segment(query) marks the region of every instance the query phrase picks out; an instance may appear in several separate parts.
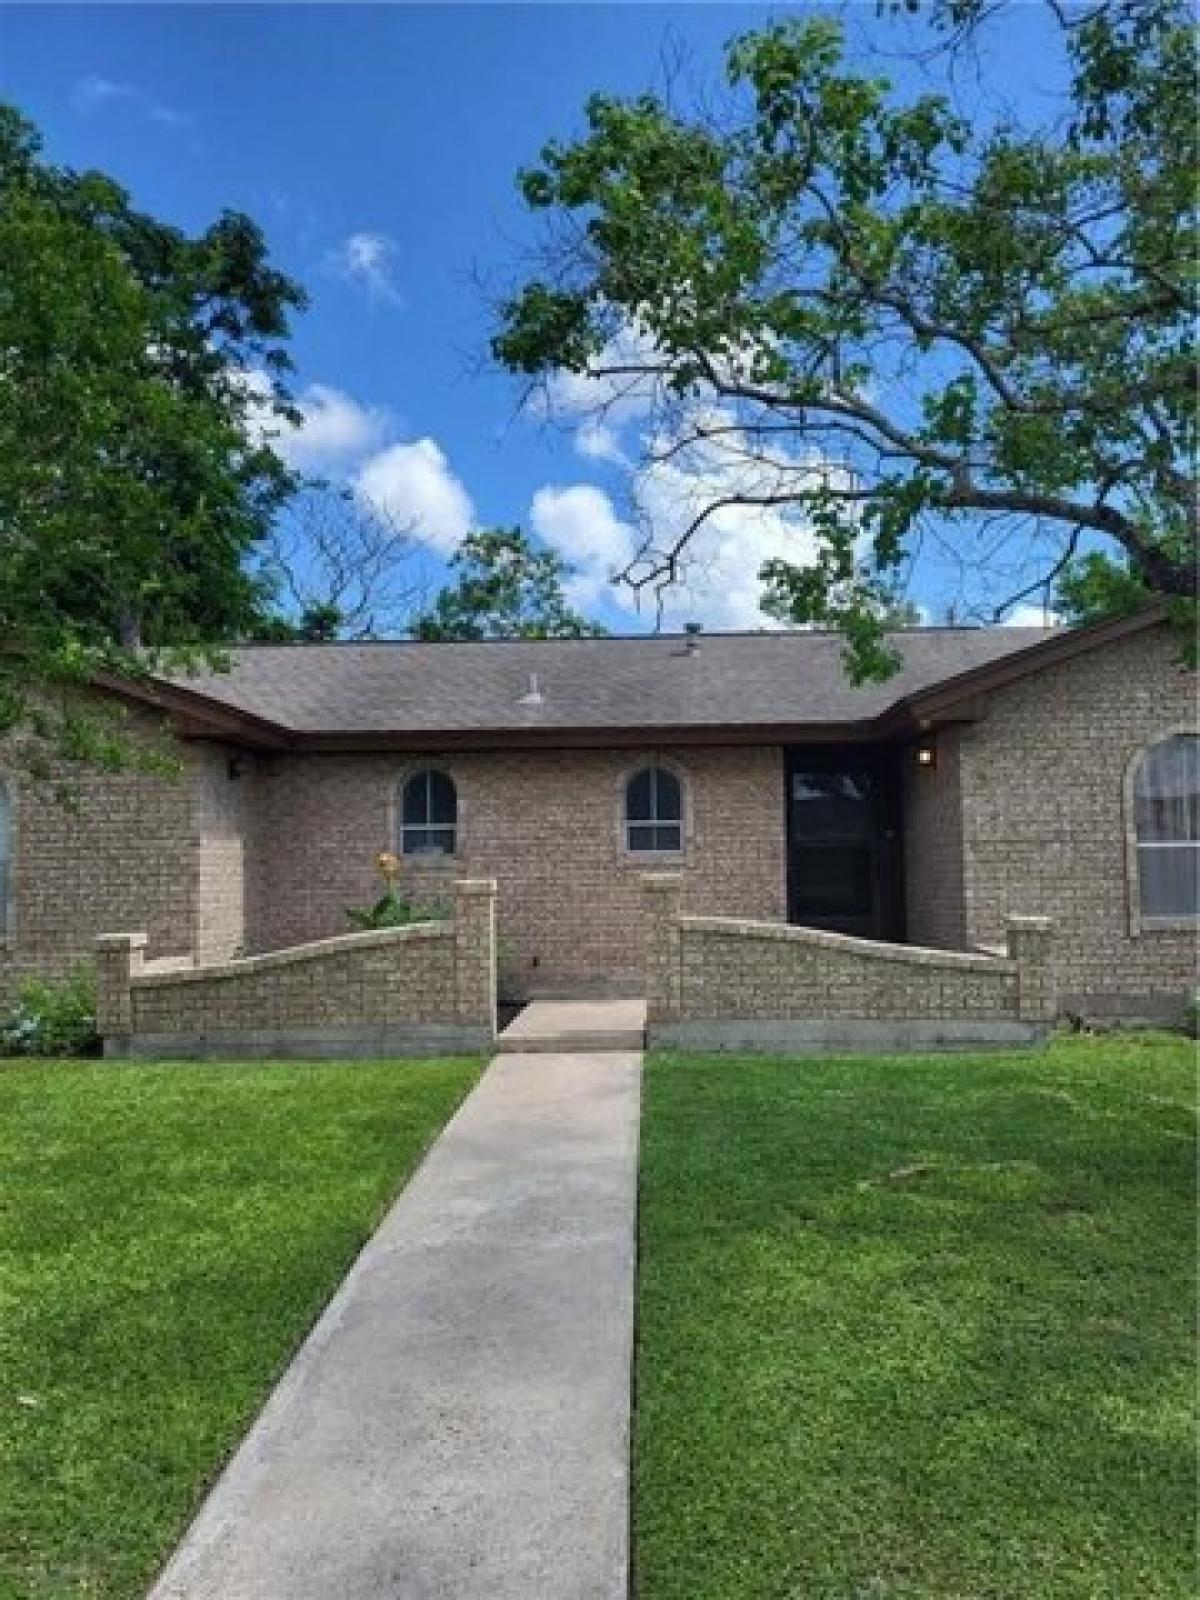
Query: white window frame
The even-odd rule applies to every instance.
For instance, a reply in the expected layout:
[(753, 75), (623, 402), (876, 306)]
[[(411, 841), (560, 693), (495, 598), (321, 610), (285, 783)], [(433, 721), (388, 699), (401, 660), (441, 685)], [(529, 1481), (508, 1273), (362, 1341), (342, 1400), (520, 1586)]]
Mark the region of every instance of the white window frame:
[[(398, 852), (404, 859), (420, 862), (451, 861), (459, 855), (461, 846), (462, 806), (458, 783), (453, 774), (443, 766), (435, 764), (423, 764), (409, 769), (400, 776), (396, 789), (395, 839)], [(405, 796), (408, 786), (415, 778), (439, 775), (450, 784), (454, 794), (454, 820), (453, 824), (429, 822), (408, 824), (405, 819)], [(450, 851), (409, 849), (408, 833), (422, 831), (427, 835), (449, 830), (452, 834), (452, 846)]]
[(1137, 784), (1143, 762), (1160, 745), (1176, 737), (1198, 738), (1195, 725), (1177, 725), (1158, 733), (1135, 750), (1126, 765), (1124, 788), (1126, 865), (1128, 892), (1129, 929), (1133, 937), (1155, 932), (1194, 931), (1200, 926), (1200, 914), (1157, 914), (1143, 910), (1141, 851), (1145, 849), (1191, 850), (1200, 851), (1200, 840), (1158, 841), (1140, 840), (1137, 828)]

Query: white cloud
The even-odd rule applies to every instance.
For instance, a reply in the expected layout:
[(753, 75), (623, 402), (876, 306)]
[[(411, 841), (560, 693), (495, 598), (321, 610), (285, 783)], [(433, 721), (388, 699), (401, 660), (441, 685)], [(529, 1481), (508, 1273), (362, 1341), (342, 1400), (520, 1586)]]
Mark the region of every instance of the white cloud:
[(343, 390), (314, 382), (296, 400), (303, 419), (298, 427), (283, 430), (278, 441), (278, 449), (292, 465), (303, 470), (313, 470), (346, 462), (376, 449), (382, 444), (390, 426), (390, 415), (382, 409), (363, 405)]
[(621, 443), (618, 431), (606, 424), (595, 420), (589, 420), (580, 425), (574, 436), (575, 447), (579, 454), (587, 459), (607, 462), (626, 468), (632, 467), (631, 460)]
[(530, 528), (541, 540), (577, 570), (568, 584), (568, 599), (573, 605), (582, 607), (594, 603), (609, 588), (613, 576), (631, 561), (635, 547), (635, 531), (618, 517), (609, 496), (597, 486), (580, 484), (565, 487), (545, 486), (534, 494), (530, 509)]
[[(706, 513), (690, 538), (680, 561), (679, 580), (661, 593), (663, 618), (672, 622), (693, 620), (718, 628), (758, 628), (776, 625), (761, 612), (762, 585), (758, 574), (763, 563), (775, 557), (802, 564), (811, 561), (818, 547), (804, 510), (782, 498), (778, 504), (753, 503), (793, 495), (807, 475), (829, 471), (824, 463), (749, 439), (738, 431), (734, 413), (715, 407), (694, 407), (674, 436), (660, 434), (645, 441), (650, 457), (635, 473), (631, 487), (639, 521), (658, 551), (668, 550)], [(697, 429), (710, 435), (681, 446), (680, 441), (693, 438)]]
[(280, 455), (299, 471), (325, 471), (347, 486), (363, 501), (410, 530), (413, 538), (442, 556), (452, 554), (475, 523), (475, 510), (468, 491), (452, 471), (444, 452), (432, 438), (385, 444), (396, 423), (387, 410), (362, 404), (342, 389), (319, 383), (309, 384), (295, 400), (302, 421), (292, 426), (274, 414), (269, 404), (271, 382), (265, 371), (251, 369), (234, 373), (233, 380), (249, 394), (248, 421), (252, 436), (271, 441)]
[(1061, 623), (1061, 616), (1048, 606), (1029, 603), (1019, 603), (1011, 608), (1002, 619), (1001, 627), (1043, 627), (1056, 626)]
[[(576, 604), (594, 603), (602, 594), (628, 613), (639, 611), (638, 595), (627, 585), (611, 586), (612, 576), (629, 566), (647, 538), (659, 552), (668, 549), (703, 509), (736, 493), (764, 495), (805, 470), (803, 462), (777, 453), (767, 462), (748, 462), (726, 443), (704, 443), (635, 470), (630, 490), (637, 509), (636, 523), (620, 518), (609, 495), (595, 485), (545, 486), (534, 495), (529, 520), (535, 534), (578, 569), (569, 595)], [(713, 511), (692, 536), (677, 580), (658, 594), (645, 590), (640, 609), (655, 611), (669, 627), (693, 620), (715, 629), (750, 629), (778, 626), (761, 612), (760, 566), (773, 556), (800, 562), (811, 560), (817, 546), (804, 515), (794, 507), (732, 504)]]
[(246, 401), (246, 424), (252, 440), (257, 444), (269, 442), (283, 455), (282, 438), (291, 431), (285, 420), (276, 415), (273, 404), (273, 385), (270, 376), (263, 369), (230, 367), (227, 374), (231, 388), (242, 393)]
[(185, 127), (193, 121), (191, 115), (163, 103), (139, 85), (91, 74), (78, 81), (73, 89), (71, 98), (74, 109), (81, 115), (87, 115), (113, 105), (123, 105), (136, 111), (150, 120), (169, 127)]
[[(750, 505), (728, 505), (716, 510), (693, 535), (683, 559), (679, 580), (663, 591), (661, 598), (663, 620), (672, 624), (695, 620), (715, 629), (750, 629), (778, 626), (761, 611), (762, 587), (759, 573), (764, 562), (775, 557), (802, 563), (813, 559), (816, 541), (803, 518), (790, 511)], [(644, 513), (656, 530), (656, 543), (661, 547), (684, 530), (704, 499), (717, 498), (726, 491), (714, 484), (707, 486), (672, 469), (658, 469), (644, 475), (638, 488)]]
[(327, 265), (337, 276), (364, 289), (372, 299), (401, 305), (402, 299), (394, 277), (398, 252), (395, 242), (385, 233), (363, 230), (348, 235), (327, 257)]
[(321, 383), (309, 384), (294, 400), (302, 421), (292, 425), (275, 413), (270, 402), (272, 387), (270, 377), (259, 368), (234, 372), (233, 379), (249, 395), (249, 425), (255, 439), (270, 441), (279, 454), (295, 469), (309, 472), (345, 468), (383, 444), (393, 424), (389, 412), (363, 404), (341, 389)]
[(617, 333), (595, 356), (590, 372), (555, 371), (531, 395), (528, 408), (534, 415), (578, 426), (576, 442), (583, 454), (600, 454), (587, 448), (589, 442), (616, 447), (618, 429), (648, 416), (654, 407), (658, 382), (653, 375), (644, 375), (635, 370), (600, 375), (601, 369), (637, 368), (653, 362), (655, 346), (649, 336), (630, 326)]
[[(680, 427), (688, 417), (700, 416), (706, 408), (726, 423), (731, 417), (705, 385), (705, 400), (694, 394), (684, 399), (666, 387), (657, 367), (670, 368), (672, 362), (662, 357), (652, 335), (635, 323), (624, 323), (596, 354), (585, 372), (554, 371), (531, 392), (525, 409), (534, 416), (569, 425), (574, 431), (574, 446), (583, 457), (632, 468), (632, 437), (654, 417), (674, 417)], [(757, 351), (748, 345), (744, 351), (728, 351), (712, 359), (716, 375), (730, 379), (754, 377), (757, 366)]]
[[(530, 518), (533, 531), (581, 570), (575, 586), (593, 600), (646, 543), (659, 553), (668, 550), (701, 512), (726, 499), (764, 499), (796, 487), (798, 477), (831, 470), (820, 458), (753, 443), (741, 430), (737, 412), (713, 399), (685, 401), (663, 392), (658, 378), (633, 371), (602, 376), (593, 372), (552, 374), (531, 400), (533, 414), (572, 425), (576, 450), (586, 459), (614, 465), (626, 471), (634, 516), (623, 522), (606, 493), (591, 485), (542, 489), (534, 497)], [(817, 543), (803, 511), (783, 502), (779, 505), (729, 504), (711, 512), (689, 540), (676, 580), (657, 594), (644, 589), (641, 606), (659, 612), (667, 625), (696, 620), (714, 628), (763, 628), (777, 625), (761, 612), (761, 564), (776, 557), (802, 563), (813, 559)], [(617, 333), (594, 359), (592, 369), (653, 366), (655, 347), (650, 335), (629, 325)], [(636, 611), (639, 597), (625, 584), (609, 590), (610, 599), (625, 610)], [(698, 430), (716, 435), (684, 444)], [(744, 364), (729, 356), (725, 365), (736, 371)], [(636, 571), (645, 571), (651, 563), (639, 559)], [(669, 417), (670, 432), (658, 421)]]
[(425, 438), (411, 442), (394, 444), (372, 456), (362, 466), (352, 482), (356, 493), (379, 511), (412, 528), (412, 536), (444, 556), (453, 552), (475, 523), (474, 506), (465, 488), (451, 470), (445, 454), (432, 438)]

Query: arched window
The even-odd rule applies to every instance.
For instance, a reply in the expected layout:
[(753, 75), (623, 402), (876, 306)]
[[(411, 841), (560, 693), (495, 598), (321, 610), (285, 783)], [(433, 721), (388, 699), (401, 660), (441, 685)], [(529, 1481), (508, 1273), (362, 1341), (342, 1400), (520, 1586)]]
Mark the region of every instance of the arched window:
[(11, 931), (13, 919), (12, 865), (13, 843), (13, 804), (11, 787), (0, 777), (0, 939)]
[(668, 769), (656, 765), (641, 768), (626, 783), (624, 820), (627, 847), (630, 852), (679, 853), (683, 846), (682, 790), (679, 778)]
[(425, 769), (411, 775), (404, 783), (402, 794), (400, 844), (403, 855), (450, 855), (456, 853), (457, 799), (455, 785), (450, 777), (440, 771)]
[(1137, 881), (1143, 919), (1179, 919), (1200, 916), (1200, 737), (1180, 733), (1158, 742), (1144, 752), (1133, 775), (1133, 800)]

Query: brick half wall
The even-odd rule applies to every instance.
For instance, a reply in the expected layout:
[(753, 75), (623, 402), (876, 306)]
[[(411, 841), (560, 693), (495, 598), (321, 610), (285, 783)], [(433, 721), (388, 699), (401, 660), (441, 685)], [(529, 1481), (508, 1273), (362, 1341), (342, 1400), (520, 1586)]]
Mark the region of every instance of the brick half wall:
[(662, 874), (646, 878), (645, 948), (650, 1042), (703, 1048), (910, 1047), (951, 1044), (1029, 1042), (1043, 1035), (1057, 1009), (1050, 974), (1051, 924), (1047, 918), (1010, 918), (1004, 957), (877, 942), (824, 931), (739, 919), (681, 915), (677, 881)]
[(145, 934), (107, 934), (96, 941), (99, 1025), (107, 1055), (189, 1058), (384, 1056), (483, 1051), (491, 1046), (495, 1033), (495, 882), (462, 881), (455, 885), (453, 919), (337, 936), (276, 952), (201, 967), (179, 960), (145, 961)]

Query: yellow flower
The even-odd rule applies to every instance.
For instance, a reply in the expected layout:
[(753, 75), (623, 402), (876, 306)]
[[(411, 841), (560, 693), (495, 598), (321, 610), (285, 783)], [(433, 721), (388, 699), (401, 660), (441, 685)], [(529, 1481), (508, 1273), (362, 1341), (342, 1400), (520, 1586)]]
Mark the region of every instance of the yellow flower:
[(376, 866), (383, 877), (390, 883), (399, 873), (401, 869), (401, 860), (393, 851), (385, 850), (378, 853), (376, 857)]

